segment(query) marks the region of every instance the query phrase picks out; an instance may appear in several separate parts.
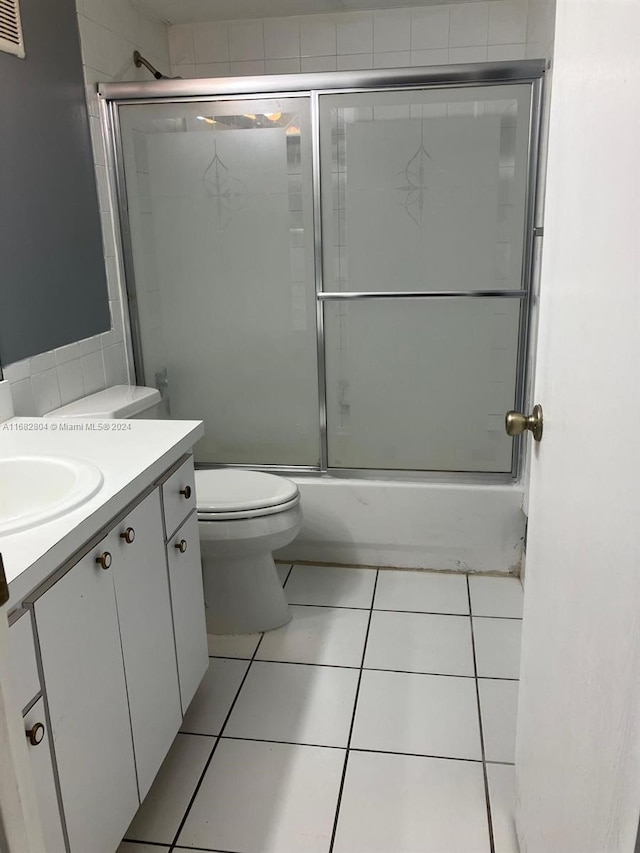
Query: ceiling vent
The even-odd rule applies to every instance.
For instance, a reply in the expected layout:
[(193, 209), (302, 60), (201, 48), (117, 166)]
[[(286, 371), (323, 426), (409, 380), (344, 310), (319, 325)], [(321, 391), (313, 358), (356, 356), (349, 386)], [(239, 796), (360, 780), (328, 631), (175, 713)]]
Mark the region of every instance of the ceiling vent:
[(15, 55), (20, 58), (24, 58), (25, 54), (24, 47), (18, 0), (0, 0), (0, 51), (8, 52)]

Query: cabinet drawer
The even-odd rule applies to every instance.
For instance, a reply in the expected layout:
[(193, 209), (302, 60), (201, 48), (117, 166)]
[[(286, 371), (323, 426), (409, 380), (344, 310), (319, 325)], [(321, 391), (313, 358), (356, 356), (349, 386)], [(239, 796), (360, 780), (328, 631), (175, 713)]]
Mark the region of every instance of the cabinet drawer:
[[(55, 784), (49, 734), (47, 728), (44, 710), (44, 701), (41, 697), (23, 718), (25, 732), (34, 731), (34, 742), (28, 740), (28, 748), (39, 811), (47, 853), (65, 853), (66, 850)], [(44, 730), (36, 728), (42, 726)]]
[(22, 710), (41, 691), (37, 665), (34, 639), (30, 616), (27, 612), (17, 620), (9, 629), (10, 661), (12, 676), (18, 707)]
[(170, 538), (189, 514), (196, 506), (195, 483), (193, 460), (191, 456), (162, 484), (162, 493), (164, 513), (166, 538)]

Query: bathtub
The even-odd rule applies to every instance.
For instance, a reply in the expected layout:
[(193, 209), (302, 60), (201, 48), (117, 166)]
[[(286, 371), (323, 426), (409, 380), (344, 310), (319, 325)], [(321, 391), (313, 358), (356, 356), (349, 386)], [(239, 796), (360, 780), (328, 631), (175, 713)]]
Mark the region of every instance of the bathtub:
[(485, 485), (364, 480), (323, 477), (293, 477), (300, 489), (304, 520), (300, 534), (295, 541), (275, 555), (277, 559), (289, 561), (319, 562), (360, 566), (378, 566), (470, 572), (519, 573), (522, 558), (525, 528), (522, 485)]

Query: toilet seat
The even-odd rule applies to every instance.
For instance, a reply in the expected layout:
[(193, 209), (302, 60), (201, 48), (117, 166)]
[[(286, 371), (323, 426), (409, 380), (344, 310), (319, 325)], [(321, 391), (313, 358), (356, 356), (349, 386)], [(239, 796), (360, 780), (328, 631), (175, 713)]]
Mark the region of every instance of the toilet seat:
[(283, 477), (265, 473), (236, 469), (205, 469), (195, 471), (198, 520), (203, 521), (220, 521), (237, 520), (260, 517), (282, 512), (297, 506), (300, 500), (298, 486), (292, 481)]

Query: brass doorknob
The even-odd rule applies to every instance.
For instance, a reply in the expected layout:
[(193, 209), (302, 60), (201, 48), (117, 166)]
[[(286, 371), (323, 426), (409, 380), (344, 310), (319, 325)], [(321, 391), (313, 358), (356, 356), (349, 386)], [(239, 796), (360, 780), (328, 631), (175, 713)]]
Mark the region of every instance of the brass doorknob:
[(181, 553), (185, 553), (187, 549), (187, 542), (183, 539), (180, 540), (180, 541), (175, 544), (175, 548)]
[(104, 551), (100, 556), (96, 558), (96, 562), (101, 566), (101, 568), (106, 570), (110, 568), (112, 561), (112, 555), (108, 551)]
[(35, 723), (30, 729), (26, 730), (26, 736), (30, 744), (36, 746), (40, 744), (44, 738), (45, 732), (45, 726), (41, 723)]
[(535, 404), (532, 414), (528, 416), (516, 411), (511, 411), (507, 412), (505, 420), (505, 427), (506, 431), (509, 436), (517, 436), (528, 430), (532, 432), (534, 440), (540, 442), (543, 431), (543, 413), (542, 408), (539, 404)]
[(124, 532), (120, 533), (120, 537), (128, 544), (134, 543), (135, 537), (135, 530), (131, 527), (127, 527)]
[(192, 492), (191, 487), (187, 485), (187, 486), (180, 490), (179, 493), (184, 496), (185, 499), (190, 499)]

